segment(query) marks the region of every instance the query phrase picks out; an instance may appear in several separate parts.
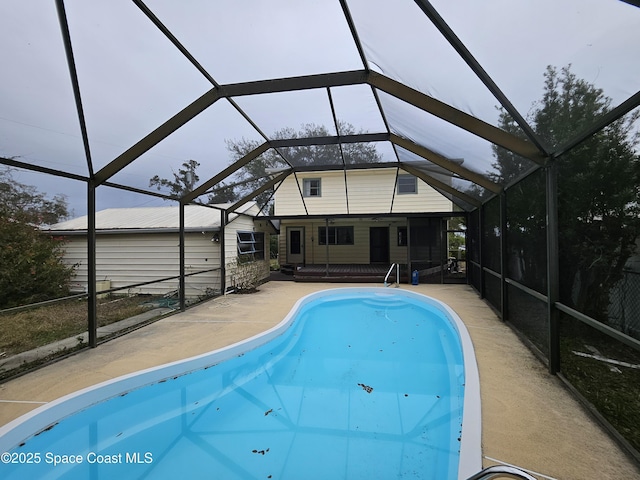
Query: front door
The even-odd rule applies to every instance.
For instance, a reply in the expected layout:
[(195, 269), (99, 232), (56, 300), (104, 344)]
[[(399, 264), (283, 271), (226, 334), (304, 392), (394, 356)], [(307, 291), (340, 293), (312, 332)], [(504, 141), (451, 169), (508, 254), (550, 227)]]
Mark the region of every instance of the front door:
[(370, 227), (370, 263), (382, 263), (389, 264), (389, 227)]
[(304, 227), (287, 227), (287, 263), (292, 264), (304, 264)]

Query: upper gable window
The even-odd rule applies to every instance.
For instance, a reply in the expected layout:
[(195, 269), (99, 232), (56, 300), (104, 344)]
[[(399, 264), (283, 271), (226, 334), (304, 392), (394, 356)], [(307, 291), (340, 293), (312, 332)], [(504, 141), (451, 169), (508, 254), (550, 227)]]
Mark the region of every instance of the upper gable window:
[(407, 174), (402, 174), (398, 175), (397, 184), (397, 194), (417, 194), (417, 177)]
[(303, 197), (321, 197), (321, 179), (317, 178), (312, 179), (308, 178), (303, 180)]

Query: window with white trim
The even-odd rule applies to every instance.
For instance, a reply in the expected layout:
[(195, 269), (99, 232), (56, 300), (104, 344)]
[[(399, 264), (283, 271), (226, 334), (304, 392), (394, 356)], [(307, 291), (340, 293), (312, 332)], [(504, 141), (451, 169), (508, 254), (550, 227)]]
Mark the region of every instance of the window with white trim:
[(264, 232), (237, 231), (237, 245), (238, 257), (241, 261), (262, 260), (264, 259)]
[(398, 175), (397, 182), (397, 194), (417, 194), (417, 177), (407, 174)]
[(321, 197), (321, 178), (307, 178), (303, 180), (303, 197)]

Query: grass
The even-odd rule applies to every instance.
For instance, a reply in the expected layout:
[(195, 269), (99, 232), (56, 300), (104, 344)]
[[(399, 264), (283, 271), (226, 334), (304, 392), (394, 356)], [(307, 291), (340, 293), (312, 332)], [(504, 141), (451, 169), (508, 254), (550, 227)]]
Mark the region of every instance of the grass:
[[(616, 430), (636, 451), (640, 452), (640, 369), (620, 366), (612, 370), (613, 365), (596, 359), (576, 355), (573, 351), (594, 355), (596, 350), (600, 356), (634, 365), (640, 365), (640, 352), (565, 314), (561, 314), (560, 329), (561, 347), (561, 372), (571, 384)], [(548, 356), (548, 326), (545, 304), (513, 288), (509, 292), (510, 322), (534, 344), (544, 355)]]
[[(5, 357), (29, 350), (63, 339), (79, 335), (87, 331), (87, 301), (74, 299), (60, 302), (55, 304), (18, 312), (0, 314), (0, 354)], [(121, 297), (99, 299), (97, 308), (98, 318), (98, 326), (103, 326), (140, 314), (150, 308), (142, 305), (150, 297)]]
[(572, 384), (632, 446), (635, 450), (640, 451), (640, 369), (620, 366), (612, 370), (613, 365), (591, 358), (587, 358), (575, 355), (573, 351), (592, 354), (589, 347), (596, 349), (602, 357), (613, 359), (635, 365), (640, 365), (640, 352), (624, 345), (588, 326), (579, 324), (574, 320), (565, 317), (562, 322), (561, 363), (562, 373)]

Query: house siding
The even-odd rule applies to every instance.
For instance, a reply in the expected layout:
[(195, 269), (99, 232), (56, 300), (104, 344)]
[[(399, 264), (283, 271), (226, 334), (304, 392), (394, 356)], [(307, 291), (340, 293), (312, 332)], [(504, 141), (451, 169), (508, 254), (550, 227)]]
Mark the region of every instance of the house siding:
[[(143, 286), (127, 288), (118, 293), (161, 295), (177, 290), (179, 286), (179, 278), (158, 282), (159, 279), (180, 275), (179, 235), (175, 231), (148, 233), (120, 233), (116, 232), (102, 233), (98, 231), (96, 235), (96, 281), (109, 280), (112, 288), (121, 288), (145, 282), (155, 282)], [(221, 243), (213, 241), (214, 233), (210, 228), (202, 232), (185, 232), (185, 274), (209, 270), (213, 270), (185, 277), (186, 297), (196, 297), (221, 291)], [(265, 221), (254, 221), (253, 216), (235, 215), (225, 228), (225, 265), (235, 264), (237, 256), (237, 231), (264, 231), (266, 260), (260, 262), (260, 274), (262, 279), (269, 276), (268, 251), (268, 229)], [(72, 281), (72, 288), (86, 291), (88, 282), (87, 261), (87, 245), (86, 234), (66, 236), (67, 242), (63, 261), (67, 264), (77, 266), (75, 275)], [(258, 209), (254, 206), (246, 211), (249, 215), (255, 215)], [(228, 273), (225, 280), (228, 286), (231, 279)]]
[[(328, 261), (332, 264), (370, 264), (369, 231), (370, 227), (378, 227), (387, 226), (389, 230), (389, 255), (390, 263), (407, 264), (407, 246), (397, 246), (397, 228), (408, 224), (405, 219), (388, 219), (384, 221), (377, 221), (362, 219), (342, 219), (331, 221), (330, 226), (354, 226), (354, 245), (328, 245)], [(320, 264), (327, 263), (327, 245), (320, 245), (318, 239), (318, 229), (326, 226), (325, 220), (283, 220), (281, 226), (281, 233), (279, 239), (279, 256), (281, 265), (286, 263), (286, 227), (304, 227), (305, 231), (305, 264)]]
[[(425, 183), (417, 179), (417, 193), (398, 195), (396, 191), (397, 168), (381, 168), (365, 170), (352, 170), (344, 171), (306, 172), (287, 177), (277, 191), (275, 198), (275, 216), (327, 215), (331, 226), (354, 226), (354, 245), (320, 245), (318, 241), (318, 228), (325, 226), (325, 219), (282, 219), (279, 242), (279, 256), (281, 264), (287, 264), (287, 227), (304, 227), (304, 264), (311, 264), (366, 264), (370, 263), (370, 228), (387, 226), (389, 230), (389, 263), (408, 264), (408, 247), (398, 245), (398, 227), (407, 226), (407, 219), (402, 217), (370, 218), (386, 214), (449, 212), (454, 211), (452, 202)], [(304, 204), (300, 196), (304, 179), (321, 178), (321, 197), (304, 197)], [(331, 218), (331, 215), (348, 214), (361, 216), (361, 218)]]
[[(251, 231), (264, 233), (264, 241), (263, 248), (265, 259), (257, 262), (257, 280), (263, 280), (269, 277), (270, 270), (269, 261), (269, 235), (267, 232), (266, 224), (262, 221), (255, 223), (253, 218), (244, 215), (240, 215), (230, 222), (225, 229), (225, 283), (227, 288), (232, 287), (237, 283), (236, 277), (238, 273), (237, 265), (238, 249), (237, 232), (242, 231), (247, 232)], [(257, 215), (258, 208), (255, 206), (255, 212), (249, 212)]]
[(396, 176), (396, 169), (383, 169), (385, 170), (361, 171), (352, 171), (348, 172), (347, 181), (349, 204), (349, 211), (356, 214), (365, 213), (386, 213), (390, 211), (394, 195)]
[[(367, 170), (347, 170), (345, 187), (345, 171), (307, 172), (287, 177), (277, 191), (275, 199), (275, 215), (298, 215), (363, 214), (445, 212), (452, 211), (452, 202), (425, 183), (418, 179), (417, 184), (417, 193), (400, 195), (395, 194), (397, 168), (384, 168)], [(300, 195), (304, 179), (321, 178), (321, 197), (304, 197), (304, 204)]]
[[(159, 234), (98, 234), (96, 240), (96, 277), (98, 281), (110, 280), (112, 289), (145, 282), (153, 282), (163, 278), (179, 275), (180, 265), (178, 235), (174, 233)], [(220, 250), (218, 245), (211, 241), (211, 232), (185, 234), (185, 270), (187, 274), (203, 270), (220, 269)], [(85, 235), (69, 237), (64, 258), (66, 264), (77, 265), (76, 274), (71, 283), (85, 289), (88, 283), (87, 262), (87, 242)], [(220, 270), (186, 277), (187, 296), (203, 295), (208, 288), (219, 288)], [(178, 278), (128, 289), (121, 293), (165, 294), (178, 288)]]

